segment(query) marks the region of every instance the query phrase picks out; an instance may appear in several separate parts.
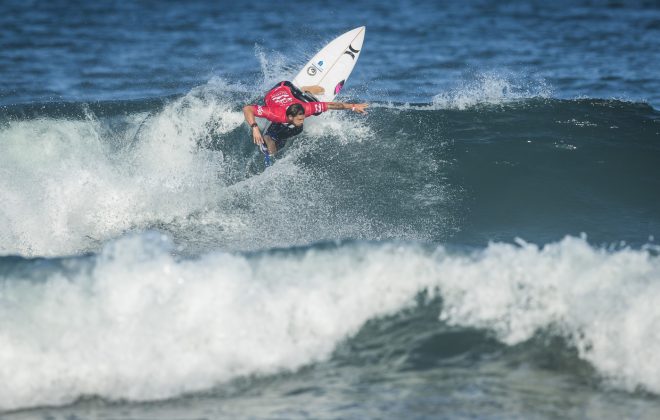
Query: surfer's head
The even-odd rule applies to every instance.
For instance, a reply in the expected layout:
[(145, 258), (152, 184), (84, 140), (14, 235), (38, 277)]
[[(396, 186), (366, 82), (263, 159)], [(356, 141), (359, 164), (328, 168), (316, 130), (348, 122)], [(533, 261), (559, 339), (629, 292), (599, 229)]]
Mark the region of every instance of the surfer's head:
[(296, 103), (289, 106), (286, 111), (286, 115), (289, 122), (298, 127), (302, 126), (305, 118), (305, 114), (304, 109), (302, 105)]

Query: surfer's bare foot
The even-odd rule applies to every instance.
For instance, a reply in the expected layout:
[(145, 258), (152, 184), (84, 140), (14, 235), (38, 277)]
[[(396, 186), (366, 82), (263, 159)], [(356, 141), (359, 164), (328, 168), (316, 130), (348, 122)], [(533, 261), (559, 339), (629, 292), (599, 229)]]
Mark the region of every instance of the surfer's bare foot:
[(316, 85), (312, 86), (307, 86), (302, 88), (303, 92), (308, 92), (312, 94), (321, 94), (325, 92), (324, 88), (320, 86)]

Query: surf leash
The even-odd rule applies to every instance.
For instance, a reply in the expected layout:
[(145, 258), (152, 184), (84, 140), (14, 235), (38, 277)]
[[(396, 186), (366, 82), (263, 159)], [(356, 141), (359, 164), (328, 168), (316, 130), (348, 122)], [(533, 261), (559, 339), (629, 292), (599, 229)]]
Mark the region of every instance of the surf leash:
[(272, 165), (272, 159), (267, 147), (263, 144), (259, 144), (261, 152), (264, 154), (264, 163), (266, 167), (268, 167)]

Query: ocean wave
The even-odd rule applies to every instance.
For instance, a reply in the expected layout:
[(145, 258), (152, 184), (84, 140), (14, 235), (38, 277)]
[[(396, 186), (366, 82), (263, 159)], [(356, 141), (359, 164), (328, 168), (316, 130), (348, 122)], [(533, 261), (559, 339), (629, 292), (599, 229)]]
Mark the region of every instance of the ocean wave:
[[(158, 229), (172, 235), (178, 244), (188, 246), (191, 253), (209, 249), (255, 250), (266, 247), (302, 245), (324, 240), (347, 239), (381, 240), (385, 239), (482, 244), (491, 239), (511, 240), (516, 234), (546, 243), (567, 234), (588, 233), (593, 240), (644, 242), (658, 231), (660, 210), (655, 195), (660, 157), (655, 126), (660, 118), (658, 112), (646, 104), (594, 99), (568, 100), (533, 98), (464, 108), (434, 104), (404, 105), (379, 104), (366, 116), (334, 112), (308, 120), (304, 134), (277, 158), (277, 164), (265, 171), (242, 121), (241, 105), (255, 100), (257, 92), (217, 79), (180, 97), (123, 103), (67, 104), (6, 108), (0, 118), (0, 138), (4, 152), (0, 157), (0, 253), (30, 256), (53, 256), (96, 251), (104, 242), (128, 232)], [(631, 223), (619, 223), (622, 215), (633, 211)]]
[(433, 97), (432, 103), (434, 108), (464, 110), (479, 105), (486, 105), (503, 104), (527, 99), (552, 97), (552, 89), (544, 80), (531, 80), (522, 76), (503, 72), (492, 71), (479, 73), (465, 80), (458, 86), (447, 91), (440, 93)]
[(6, 224), (0, 236), (0, 252), (27, 255), (57, 255), (83, 251), (107, 238), (127, 230), (157, 221), (166, 223), (208, 206), (218, 195), (217, 174), (223, 170), (220, 152), (196, 148), (196, 142), (210, 130), (226, 133), (241, 124), (242, 117), (229, 109), (229, 105), (202, 91), (196, 91), (167, 105), (153, 116), (143, 113), (129, 114), (118, 121), (110, 118), (102, 119), (88, 109), (82, 118), (59, 118), (39, 117), (19, 120), (11, 119), (2, 127), (1, 136), (4, 153), (0, 158), (3, 175), (0, 179), (0, 190), (5, 198), (0, 206), (0, 214)]
[[(6, 151), (0, 158), (0, 191), (6, 199), (0, 204), (0, 219), (7, 228), (0, 231), (0, 253), (30, 256), (56, 256), (95, 250), (105, 241), (126, 232), (155, 228), (164, 229), (183, 241), (201, 237), (197, 243), (221, 243), (230, 248), (247, 249), (344, 237), (392, 237), (406, 233), (407, 227), (386, 225), (351, 208), (337, 208), (343, 187), (324, 178), (324, 168), (304, 162), (315, 152), (326, 159), (336, 158), (343, 145), (375, 140), (373, 130), (362, 121), (335, 114), (307, 123), (302, 147), (293, 148), (266, 172), (244, 126), (240, 105), (254, 100), (249, 93), (215, 80), (182, 97), (147, 103), (136, 113), (118, 111), (116, 103), (73, 106), (68, 104), (8, 110), (0, 132), (0, 138)], [(126, 110), (140, 108), (141, 104), (129, 102)]]
[[(605, 381), (621, 389), (660, 392), (659, 372), (654, 368), (660, 341), (655, 333), (656, 305), (660, 295), (660, 262), (657, 248), (594, 248), (582, 238), (571, 237), (541, 247), (518, 240), (517, 244), (493, 243), (483, 249), (457, 250), (400, 243), (358, 243), (328, 244), (244, 254), (213, 252), (193, 258), (177, 257), (172, 241), (156, 233), (127, 237), (105, 246), (101, 253), (84, 257), (47, 260), (1, 259), (0, 296), (0, 406), (3, 410), (70, 403), (79, 397), (94, 395), (109, 399), (149, 400), (168, 398), (204, 390), (234, 378), (288, 371), (330, 358), (338, 345), (358, 332), (366, 322), (423, 305), (435, 307), (439, 322), (463, 328), (487, 330), (509, 347), (531, 340), (540, 331), (549, 331), (563, 338)], [(420, 294), (427, 296), (426, 304), (419, 300)]]

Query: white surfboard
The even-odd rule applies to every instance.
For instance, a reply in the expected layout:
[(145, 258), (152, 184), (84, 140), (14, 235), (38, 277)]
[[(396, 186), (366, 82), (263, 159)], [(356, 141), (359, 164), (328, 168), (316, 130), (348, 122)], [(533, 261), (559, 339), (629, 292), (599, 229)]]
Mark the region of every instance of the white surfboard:
[(365, 36), (365, 27), (363, 26), (347, 32), (334, 39), (313, 57), (303, 68), (291, 82), (298, 87), (318, 85), (324, 88), (325, 93), (313, 95), (318, 101), (331, 102), (341, 90), (353, 69), (359, 56)]

